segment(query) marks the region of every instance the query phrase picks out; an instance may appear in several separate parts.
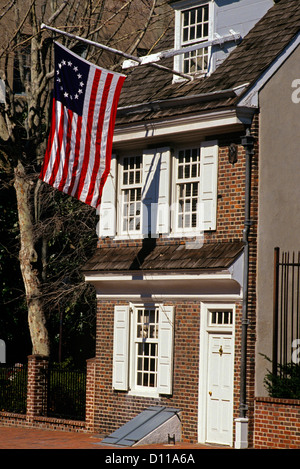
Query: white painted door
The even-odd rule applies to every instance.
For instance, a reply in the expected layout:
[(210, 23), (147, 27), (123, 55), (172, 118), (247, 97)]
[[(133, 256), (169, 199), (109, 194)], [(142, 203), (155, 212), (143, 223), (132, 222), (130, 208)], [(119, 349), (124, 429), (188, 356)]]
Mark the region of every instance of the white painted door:
[(228, 445), (232, 445), (233, 415), (233, 339), (231, 334), (218, 334), (210, 333), (208, 340), (208, 367), (207, 390), (207, 417), (206, 426), (207, 424), (206, 438), (207, 442)]

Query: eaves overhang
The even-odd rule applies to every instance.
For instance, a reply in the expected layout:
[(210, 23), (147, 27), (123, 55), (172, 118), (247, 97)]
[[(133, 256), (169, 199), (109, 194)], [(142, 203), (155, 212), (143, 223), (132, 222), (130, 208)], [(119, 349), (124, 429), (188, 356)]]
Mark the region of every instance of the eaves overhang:
[[(241, 300), (242, 296), (242, 291), (241, 278), (229, 270), (225, 271), (195, 272), (175, 272), (171, 274), (168, 272), (154, 272), (148, 273), (144, 272), (92, 273), (85, 273), (85, 281), (91, 284), (95, 287), (97, 298), (105, 300), (120, 300), (124, 299), (134, 301), (153, 301), (186, 299), (193, 300), (214, 300), (219, 299), (231, 301)], [(240, 257), (239, 265), (243, 262), (243, 256)], [(237, 266), (234, 268), (239, 271), (241, 267)]]
[(235, 104), (238, 97), (248, 84), (244, 84), (236, 88), (191, 95), (170, 98), (163, 100), (137, 104), (118, 108), (118, 111), (113, 142), (115, 148), (147, 139), (153, 141), (164, 139), (170, 139), (180, 140), (186, 135), (190, 136), (194, 133), (202, 134), (230, 131), (237, 127), (251, 124), (254, 110), (241, 107), (237, 108)]
[(116, 125), (114, 135), (113, 142), (114, 148), (118, 148), (128, 144), (146, 140), (150, 143), (162, 140), (180, 140), (183, 138), (203, 134), (203, 136), (211, 134), (230, 132), (241, 129), (251, 124), (254, 114), (253, 109), (231, 107), (226, 109), (197, 112), (181, 115), (161, 117), (155, 119), (134, 121), (127, 124)]
[(107, 299), (148, 299), (152, 301), (163, 299), (192, 299), (217, 298), (240, 299), (242, 292), (244, 256), (242, 243), (217, 243), (194, 249), (187, 249), (182, 245), (149, 247), (139, 248), (109, 248), (97, 250), (94, 257), (87, 263), (83, 270), (86, 282), (91, 284), (95, 287), (98, 298)]

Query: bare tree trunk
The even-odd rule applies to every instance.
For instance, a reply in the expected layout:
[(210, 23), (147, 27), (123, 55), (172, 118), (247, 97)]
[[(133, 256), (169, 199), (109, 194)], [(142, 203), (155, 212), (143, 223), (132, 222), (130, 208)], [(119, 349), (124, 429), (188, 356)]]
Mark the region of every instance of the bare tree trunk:
[(33, 223), (30, 208), (30, 192), (32, 183), (26, 175), (24, 167), (20, 160), (15, 170), (15, 180), (14, 184), (16, 192), (18, 209), (20, 236), (20, 243), (21, 243), (19, 255), (20, 266), (25, 288), (26, 298), (28, 310), (28, 319), (33, 349), (31, 353), (45, 356), (49, 356), (49, 341), (42, 301), (41, 296), (38, 272), (34, 265), (37, 261), (37, 254), (34, 247), (34, 242)]
[[(37, 163), (41, 164), (47, 143), (45, 133), (50, 126), (50, 102), (52, 98), (49, 89), (49, 82), (54, 77), (52, 38), (39, 28), (42, 22), (59, 27), (64, 26), (66, 30), (125, 51), (133, 51), (138, 47), (148, 50), (157, 42), (166, 25), (167, 18), (172, 11), (168, 4), (168, 0), (60, 0), (6, 0), (0, 8), (0, 58), (1, 78), (6, 84), (6, 104), (0, 106), (0, 159), (1, 171), (5, 171), (9, 177), (15, 166), (14, 183), (16, 192), (21, 246), (19, 255), (20, 267), (24, 283), (28, 310), (28, 321), (34, 354), (48, 356), (50, 345), (45, 317), (50, 303), (53, 313), (59, 309), (61, 298), (65, 298), (65, 302), (79, 298), (81, 286), (75, 295), (78, 284), (71, 285), (67, 294), (64, 280), (73, 273), (70, 268), (67, 275), (63, 267), (67, 262), (67, 258), (62, 262), (61, 253), (56, 251), (53, 255), (59, 267), (51, 274), (51, 265), (47, 254), (48, 240), (59, 236), (54, 217), (51, 210), (39, 193), (39, 187), (26, 173), (27, 164), (33, 172)], [(97, 63), (101, 54), (101, 63), (105, 68), (114, 69), (120, 67), (122, 59), (90, 49), (86, 58)], [(80, 264), (80, 257), (85, 248), (79, 244), (74, 248), (75, 256), (72, 255), (67, 240), (61, 252), (71, 258), (74, 266)], [(13, 91), (14, 78), (18, 79), (25, 93), (22, 97)], [(28, 153), (22, 162), (18, 160), (18, 149), (26, 146)], [(85, 218), (81, 224), (76, 225), (77, 238), (81, 241), (80, 229), (85, 225)], [(48, 304), (41, 295), (48, 288)], [(67, 41), (63, 44), (70, 48), (73, 43)], [(36, 251), (37, 240), (40, 247), (39, 256)], [(73, 211), (68, 216), (76, 217)], [(41, 202), (41, 212), (37, 211), (39, 206)]]

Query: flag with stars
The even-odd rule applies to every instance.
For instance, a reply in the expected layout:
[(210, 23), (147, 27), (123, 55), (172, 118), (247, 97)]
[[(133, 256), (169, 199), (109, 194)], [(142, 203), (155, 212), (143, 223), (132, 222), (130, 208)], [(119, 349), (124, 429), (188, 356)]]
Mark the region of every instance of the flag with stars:
[(110, 170), (113, 135), (118, 102), (125, 76), (117, 73), (108, 71), (90, 63), (58, 43), (55, 43), (55, 62), (54, 93), (52, 107), (52, 118), (48, 143), (40, 176), (40, 179), (59, 190), (70, 195), (95, 208), (100, 205), (103, 188)]

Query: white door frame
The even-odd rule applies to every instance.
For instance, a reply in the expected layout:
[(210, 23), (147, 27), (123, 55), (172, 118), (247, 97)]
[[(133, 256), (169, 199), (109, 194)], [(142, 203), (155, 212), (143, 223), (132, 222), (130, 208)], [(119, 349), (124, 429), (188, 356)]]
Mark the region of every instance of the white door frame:
[[(235, 341), (235, 312), (236, 306), (234, 303), (230, 303), (223, 301), (225, 302), (200, 303), (201, 310), (200, 311), (200, 346), (199, 369), (199, 382), (198, 419), (198, 443), (206, 443), (207, 423), (207, 411), (208, 391), (207, 387), (208, 383), (208, 341), (210, 333), (230, 334), (234, 345)], [(233, 313), (233, 318), (232, 325), (228, 326), (209, 326), (208, 319), (209, 311), (213, 309), (214, 310), (231, 309)], [(233, 364), (232, 375), (232, 390), (233, 388), (234, 366)], [(233, 349), (233, 358), (232, 362), (234, 365), (234, 346)], [(233, 444), (233, 430), (232, 432), (231, 445)], [(232, 415), (232, 430), (233, 428), (233, 413)]]

